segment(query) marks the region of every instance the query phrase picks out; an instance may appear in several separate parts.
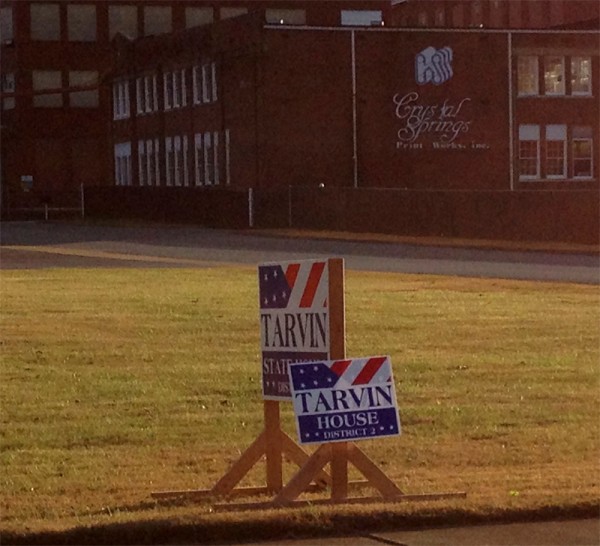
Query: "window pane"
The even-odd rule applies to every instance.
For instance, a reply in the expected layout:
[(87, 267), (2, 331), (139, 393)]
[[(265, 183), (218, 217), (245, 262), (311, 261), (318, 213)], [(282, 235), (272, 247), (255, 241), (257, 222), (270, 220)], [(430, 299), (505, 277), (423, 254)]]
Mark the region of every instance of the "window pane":
[(544, 58), (544, 73), (545, 93), (551, 95), (561, 95), (565, 94), (564, 75), (564, 57), (548, 56)]
[(591, 74), (592, 68), (591, 57), (573, 57), (571, 61), (571, 94), (578, 94), (591, 95)]
[(538, 143), (535, 141), (521, 141), (519, 145), (519, 165), (520, 163), (519, 173), (521, 177), (538, 177)]
[[(92, 108), (97, 108), (99, 104), (99, 94), (98, 89), (91, 89), (91, 90), (72, 92), (69, 95), (69, 103), (71, 107)], [(69, 87), (79, 87), (96, 86), (98, 82), (98, 72), (94, 71), (71, 71), (69, 74)]]
[(132, 39), (138, 37), (138, 29), (137, 6), (129, 5), (116, 5), (114, 6), (109, 6), (109, 37), (112, 39), (118, 32)]
[(185, 14), (186, 28), (188, 28), (210, 24), (213, 22), (214, 18), (213, 8), (209, 7), (185, 7)]
[(564, 148), (565, 146), (565, 141), (546, 141), (546, 177), (563, 177), (566, 175), (565, 152)]
[(60, 40), (60, 13), (58, 4), (33, 4), (30, 6), (31, 28), (31, 39), (35, 40), (56, 41)]
[(573, 176), (576, 178), (592, 178), (592, 139), (586, 139), (573, 139)]
[(519, 56), (517, 61), (518, 83), (518, 95), (536, 95), (539, 93), (538, 88), (538, 58), (535, 56)]
[(231, 7), (227, 8), (220, 8), (220, 19), (227, 19), (237, 17), (248, 13), (248, 9), (241, 7)]
[(383, 20), (381, 11), (377, 10), (342, 10), (341, 15), (341, 24), (349, 26), (362, 26), (381, 25)]
[(68, 25), (68, 37), (70, 41), (96, 41), (96, 7), (93, 5), (74, 5), (68, 5), (67, 9)]
[(144, 34), (145, 36), (169, 33), (172, 31), (172, 11), (170, 6), (146, 6), (144, 9)]
[[(39, 92), (44, 90), (59, 89), (62, 87), (62, 75), (60, 71), (33, 71), (32, 76), (32, 80), (34, 92)], [(34, 93), (33, 102), (34, 107), (59, 107), (63, 106), (62, 93), (44, 94)]]
[(13, 27), (13, 13), (11, 7), (2, 7), (0, 10), (0, 38), (2, 42), (6, 42), (14, 40)]

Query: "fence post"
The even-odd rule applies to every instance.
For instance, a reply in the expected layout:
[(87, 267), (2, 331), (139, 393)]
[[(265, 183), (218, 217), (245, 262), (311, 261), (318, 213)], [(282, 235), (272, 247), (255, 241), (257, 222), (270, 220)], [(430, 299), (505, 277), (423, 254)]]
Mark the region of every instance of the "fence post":
[(254, 227), (254, 203), (253, 188), (250, 187), (248, 191), (248, 219), (249, 227), (252, 228)]

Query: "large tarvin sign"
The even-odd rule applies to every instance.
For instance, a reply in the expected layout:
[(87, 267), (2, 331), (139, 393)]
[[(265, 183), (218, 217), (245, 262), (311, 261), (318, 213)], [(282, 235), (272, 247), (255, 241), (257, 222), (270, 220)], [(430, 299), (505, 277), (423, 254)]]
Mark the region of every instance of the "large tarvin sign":
[(290, 363), (328, 359), (330, 352), (330, 333), (328, 308), (329, 280), (328, 261), (301, 261), (258, 265), (259, 283), (261, 347), (262, 353), (262, 382), (263, 398), (270, 400), (289, 400), (291, 396), (288, 375), (288, 367)]

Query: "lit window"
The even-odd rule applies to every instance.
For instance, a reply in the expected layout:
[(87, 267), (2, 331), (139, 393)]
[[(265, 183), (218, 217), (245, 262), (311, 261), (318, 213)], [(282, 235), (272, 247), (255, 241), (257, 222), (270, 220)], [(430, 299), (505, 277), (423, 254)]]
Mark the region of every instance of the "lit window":
[(69, 87), (93, 87), (93, 89), (69, 92), (69, 103), (71, 107), (86, 108), (97, 108), (99, 105), (99, 92), (97, 88), (98, 82), (98, 72), (94, 71), (69, 71)]
[(125, 142), (121, 143), (115, 144), (114, 149), (115, 175), (115, 184), (118, 186), (130, 186), (132, 183), (131, 160), (131, 142)]
[(198, 186), (204, 185), (204, 168), (202, 134), (198, 133), (194, 135), (194, 159), (195, 181), (195, 185)]
[(544, 59), (544, 77), (545, 95), (565, 95), (564, 63), (564, 57), (560, 56), (546, 56)]
[(3, 43), (11, 42), (14, 38), (13, 23), (13, 12), (11, 7), (2, 7), (0, 10), (0, 36)]
[(593, 174), (593, 152), (592, 127), (573, 127), (572, 150), (572, 165), (574, 178), (592, 178)]
[(137, 6), (131, 5), (111, 5), (109, 8), (109, 36), (111, 40), (118, 32), (129, 38), (133, 39), (138, 37), (138, 23)]
[(159, 139), (150, 140), (150, 139), (146, 141), (145, 154), (146, 161), (145, 168), (146, 170), (145, 175), (146, 185), (153, 186), (159, 186)]
[(144, 6), (144, 35), (146, 36), (170, 33), (172, 30), (172, 10), (170, 6)]
[(147, 113), (158, 110), (157, 80), (156, 75), (148, 75), (144, 77), (145, 110)]
[(540, 144), (539, 140), (540, 134), (538, 125), (519, 125), (519, 179), (539, 179), (540, 171), (539, 152), (540, 148)]
[(545, 174), (548, 179), (566, 178), (566, 125), (547, 125), (545, 139), (546, 151)]
[(591, 57), (573, 57), (571, 60), (571, 93), (574, 95), (591, 95), (591, 80), (592, 66)]
[(185, 7), (185, 16), (186, 28), (188, 28), (207, 25), (212, 23), (214, 19), (213, 7)]
[(56, 41), (60, 40), (60, 12), (58, 4), (42, 3), (30, 4), (30, 28), (32, 40), (49, 41)]
[[(35, 70), (32, 74), (33, 92), (34, 90), (33, 107), (63, 107), (62, 84), (62, 75), (61, 71), (51, 71)], [(45, 90), (59, 90), (59, 93), (44, 93)]]
[(518, 95), (522, 96), (531, 95), (538, 95), (539, 91), (538, 82), (538, 57), (534, 56), (519, 56), (517, 62)]
[(68, 38), (71, 41), (95, 41), (97, 29), (96, 20), (96, 7), (93, 5), (83, 5), (71, 4), (67, 6)]
[(265, 14), (265, 19), (267, 23), (272, 24), (301, 25), (306, 25), (306, 11), (302, 9), (266, 9)]

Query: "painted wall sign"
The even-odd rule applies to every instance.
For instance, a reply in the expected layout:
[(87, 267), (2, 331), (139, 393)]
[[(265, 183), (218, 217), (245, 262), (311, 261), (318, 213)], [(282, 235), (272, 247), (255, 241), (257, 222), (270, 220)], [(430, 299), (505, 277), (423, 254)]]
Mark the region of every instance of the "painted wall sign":
[(387, 436), (399, 435), (401, 430), (391, 366), (391, 361), (389, 355), (364, 358), (289, 364), (289, 372), (293, 403), (300, 444), (352, 441)]
[[(473, 100), (469, 95), (453, 98), (449, 95), (441, 98), (437, 92), (434, 99), (429, 97), (426, 91), (409, 91), (402, 93), (397, 93), (392, 97), (395, 108), (395, 117), (400, 123), (397, 133), (396, 150), (483, 150), (491, 148), (488, 144), (467, 139), (475, 121), (469, 108)], [(420, 87), (430, 83), (437, 87), (451, 80), (454, 75), (454, 51), (449, 45), (438, 49), (430, 46), (415, 54), (415, 81)]]
[(330, 352), (330, 335), (328, 307), (329, 281), (328, 262), (324, 261), (304, 261), (268, 264), (260, 265), (258, 269), (259, 281), (261, 344), (262, 356), (262, 380), (263, 398), (273, 400), (289, 400), (291, 396), (289, 384), (288, 367), (291, 363), (327, 359)]

